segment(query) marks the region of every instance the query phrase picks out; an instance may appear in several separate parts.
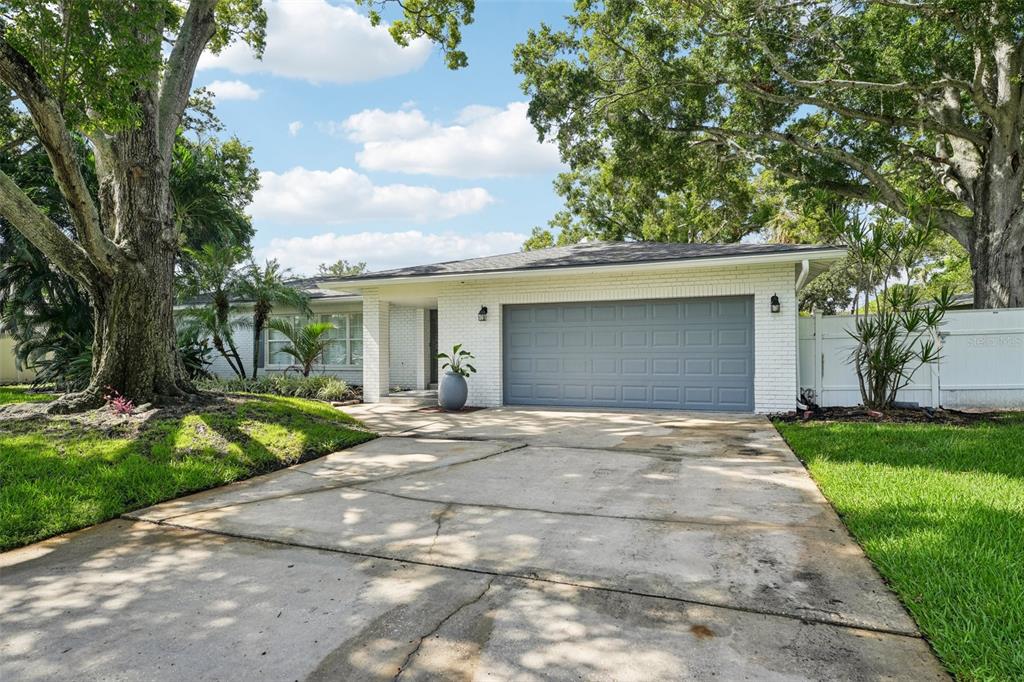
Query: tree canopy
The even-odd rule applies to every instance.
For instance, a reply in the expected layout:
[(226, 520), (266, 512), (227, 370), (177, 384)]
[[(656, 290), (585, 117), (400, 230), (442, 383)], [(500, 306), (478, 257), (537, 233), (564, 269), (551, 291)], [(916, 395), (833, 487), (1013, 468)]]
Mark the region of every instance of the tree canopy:
[[(819, 0), (604, 0), (578, 0), (565, 30), (539, 27), (515, 50), (515, 67), (531, 100), (528, 114), (540, 133), (556, 140), (575, 177), (570, 180), (583, 199), (567, 194), (568, 209), (630, 194), (605, 190), (609, 183), (644, 185), (643, 193), (661, 200), (680, 195), (709, 197), (708, 207), (731, 201), (727, 191), (736, 176), (752, 178), (769, 169), (793, 196), (829, 196), (866, 205), (881, 204), (923, 227), (935, 226), (955, 238), (971, 256), (977, 302), (987, 306), (1024, 305), (1024, 161), (1021, 157), (1024, 110), (1024, 1), (941, 0), (917, 3), (868, 0), (840, 5)], [(614, 178), (599, 177), (607, 169)]]

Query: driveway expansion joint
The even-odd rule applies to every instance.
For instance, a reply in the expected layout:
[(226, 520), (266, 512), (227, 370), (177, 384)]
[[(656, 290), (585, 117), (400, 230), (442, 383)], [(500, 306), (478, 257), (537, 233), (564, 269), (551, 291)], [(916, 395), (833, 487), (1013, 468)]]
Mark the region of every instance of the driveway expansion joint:
[[(558, 516), (593, 518), (681, 525), (687, 525), (771, 530), (798, 529), (821, 530), (832, 528), (826, 524), (785, 524), (762, 522), (738, 521), (722, 521), (693, 518), (671, 518), (605, 514), (594, 512), (584, 512), (504, 505), (489, 503), (463, 502), (414, 496), (374, 489), (371, 482), (352, 484), (349, 488), (363, 492), (382, 495), (410, 501), (446, 505), (442, 513), (446, 513), (454, 507), (466, 507), (547, 514)], [(440, 530), (441, 518), (438, 517), (438, 531)], [(436, 533), (433, 541), (437, 540)]]
[(345, 555), (393, 562), (399, 564), (416, 565), (527, 582), (537, 582), (622, 595), (659, 599), (680, 604), (720, 609), (741, 613), (781, 618), (807, 624), (834, 627), (853, 631), (870, 632), (912, 639), (923, 640), (922, 635), (916, 631), (840, 622), (769, 609), (749, 607), (690, 598), (659, 594), (553, 578), (534, 572), (528, 574), (508, 573), (476, 567), (459, 566), (391, 556), (372, 552), (365, 552), (324, 545), (264, 538), (253, 534), (204, 528), (163, 521), (154, 521), (143, 519), (130, 519), (135, 521), (182, 530), (300, 549), (331, 552)]
[[(348, 489), (380, 481), (392, 480), (406, 476), (417, 475), (484, 460), (499, 455), (525, 448), (526, 444), (517, 443), (505, 449), (475, 458), (449, 463), (443, 463), (438, 465), (395, 474), (332, 484), (328, 484), (305, 490), (295, 490), (253, 499), (235, 501), (223, 504), (184, 511), (165, 517), (156, 522), (167, 521), (199, 513), (204, 513), (227, 508), (277, 500), (301, 494), (325, 492), (331, 490)], [(137, 514), (140, 509), (120, 515), (119, 517), (135, 521), (154, 521)], [(294, 465), (276, 471), (288, 471), (305, 474), (314, 479), (324, 478), (299, 469)], [(450, 441), (457, 442), (457, 439), (444, 439)], [(334, 470), (341, 474), (343, 470)], [(254, 479), (244, 479), (249, 482)]]

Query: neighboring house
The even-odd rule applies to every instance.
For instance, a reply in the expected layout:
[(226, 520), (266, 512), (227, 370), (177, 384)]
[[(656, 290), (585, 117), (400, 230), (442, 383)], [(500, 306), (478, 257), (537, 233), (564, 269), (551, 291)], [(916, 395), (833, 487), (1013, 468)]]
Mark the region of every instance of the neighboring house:
[(35, 371), (20, 366), (16, 359), (14, 338), (0, 333), (0, 385), (8, 383), (30, 383), (35, 377)]
[[(362, 318), (362, 336), (346, 341), (360, 345), (361, 357), (349, 352), (352, 365), (336, 369), (352, 383), (361, 368), (364, 400), (378, 402), (396, 385), (421, 388), (436, 381), (437, 363), (431, 360), (438, 347), (445, 351), (459, 342), (474, 354), (477, 373), (469, 378), (469, 406), (550, 405), (767, 412), (792, 409), (797, 395), (797, 290), (846, 253), (834, 247), (758, 244), (715, 245), (642, 242), (591, 242), (582, 244), (378, 272), (349, 278), (316, 280), (317, 289), (338, 292), (314, 302), (314, 309), (323, 316), (346, 310)], [(265, 352), (273, 353), (270, 338)]]

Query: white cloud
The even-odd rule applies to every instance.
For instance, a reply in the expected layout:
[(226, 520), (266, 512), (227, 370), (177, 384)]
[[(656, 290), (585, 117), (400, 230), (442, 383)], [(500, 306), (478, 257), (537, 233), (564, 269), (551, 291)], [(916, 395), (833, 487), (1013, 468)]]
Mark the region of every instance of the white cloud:
[(345, 235), (328, 233), (305, 238), (273, 239), (267, 247), (255, 249), (259, 261), (269, 258), (277, 258), (284, 265), (300, 273), (314, 273), (319, 263), (344, 259), (350, 261), (365, 261), (372, 271), (451, 260), (477, 257), (518, 251), (529, 235), (515, 232), (492, 232), (474, 235), (459, 235), (452, 233), (426, 233), (416, 230), (398, 232), (363, 232)]
[(254, 88), (244, 81), (238, 80), (216, 80), (206, 85), (207, 89), (211, 91), (218, 100), (257, 100), (262, 94), (262, 90)]
[(486, 189), (477, 187), (443, 192), (431, 187), (400, 184), (376, 185), (366, 176), (347, 168), (339, 167), (331, 171), (312, 170), (296, 167), (283, 173), (264, 171), (261, 175), (261, 189), (255, 194), (251, 209), (253, 220), (298, 225), (339, 225), (358, 221), (383, 220), (422, 222), (447, 219), (480, 211), (495, 200)]
[(199, 64), (200, 69), (223, 68), (239, 74), (266, 73), (318, 83), (334, 83), (343, 84), (368, 81), (410, 72), (422, 66), (429, 56), (432, 48), (430, 41), (424, 38), (412, 41), (406, 49), (394, 43), (384, 23), (376, 27), (371, 26), (368, 18), (349, 7), (332, 5), (324, 0), (271, 0), (265, 4), (268, 16), (266, 47), (262, 60), (256, 59), (248, 46), (241, 42), (235, 42), (218, 55), (205, 53)]
[(289, 123), (288, 128), (289, 135), (292, 137), (296, 137), (304, 125), (302, 121), (296, 120)]
[(554, 171), (561, 166), (556, 144), (538, 142), (536, 132), (527, 118), (527, 103), (514, 101), (503, 108), (474, 105), (464, 108), (451, 126), (430, 121), (417, 109), (388, 112), (379, 109), (365, 110), (349, 117), (342, 122), (321, 126), (326, 132), (344, 135), (364, 146), (355, 156), (361, 167), (368, 169), (466, 178), (512, 176)]

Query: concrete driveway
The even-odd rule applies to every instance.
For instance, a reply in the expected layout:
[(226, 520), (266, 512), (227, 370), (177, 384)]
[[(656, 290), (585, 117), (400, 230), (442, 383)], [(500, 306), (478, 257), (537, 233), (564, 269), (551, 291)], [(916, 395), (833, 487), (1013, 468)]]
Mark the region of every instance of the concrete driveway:
[(763, 417), (677, 413), (502, 408), (452, 416), (397, 405), (356, 406), (349, 411), (386, 436), (362, 446), (255, 479), (143, 510), (127, 518), (0, 556), (0, 679), (234, 680), (481, 679), (665, 680), (940, 679), (946, 676), (907, 616), (774, 429)]

